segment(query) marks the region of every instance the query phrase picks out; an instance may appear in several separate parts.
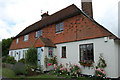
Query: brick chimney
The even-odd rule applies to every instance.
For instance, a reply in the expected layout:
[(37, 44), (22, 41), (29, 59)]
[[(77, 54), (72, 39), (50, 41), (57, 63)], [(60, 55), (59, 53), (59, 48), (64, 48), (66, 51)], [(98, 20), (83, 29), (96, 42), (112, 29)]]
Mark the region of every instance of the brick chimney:
[(49, 16), (48, 11), (45, 13), (44, 13), (41, 15), (42, 19), (47, 18), (45, 17)]
[(81, 0), (82, 9), (84, 13), (86, 13), (89, 17), (93, 18), (93, 13), (92, 4), (92, 0)]

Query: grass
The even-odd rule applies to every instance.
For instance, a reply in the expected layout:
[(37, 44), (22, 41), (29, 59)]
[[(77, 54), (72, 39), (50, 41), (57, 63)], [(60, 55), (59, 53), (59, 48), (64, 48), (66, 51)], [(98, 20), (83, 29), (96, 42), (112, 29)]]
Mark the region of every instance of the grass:
[(2, 76), (9, 78), (14, 78), (15, 76), (15, 74), (13, 70), (6, 68), (2, 68)]

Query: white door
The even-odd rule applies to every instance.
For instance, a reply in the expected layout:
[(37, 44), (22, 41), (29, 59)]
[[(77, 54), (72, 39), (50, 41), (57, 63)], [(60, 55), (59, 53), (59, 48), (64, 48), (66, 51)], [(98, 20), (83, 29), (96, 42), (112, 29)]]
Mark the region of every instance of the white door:
[(37, 52), (38, 60), (38, 66), (41, 66), (41, 61), (43, 49), (40, 47), (41, 48), (37, 48)]

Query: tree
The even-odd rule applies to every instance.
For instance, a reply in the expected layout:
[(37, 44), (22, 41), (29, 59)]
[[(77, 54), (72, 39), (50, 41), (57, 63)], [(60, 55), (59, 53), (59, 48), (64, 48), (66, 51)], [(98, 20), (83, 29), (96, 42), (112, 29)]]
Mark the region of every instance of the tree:
[(2, 56), (7, 56), (9, 53), (9, 48), (12, 42), (12, 38), (7, 38), (9, 39), (3, 39), (2, 42)]
[(26, 62), (27, 64), (37, 66), (37, 49), (33, 47), (29, 48), (26, 54), (26, 58), (25, 56)]

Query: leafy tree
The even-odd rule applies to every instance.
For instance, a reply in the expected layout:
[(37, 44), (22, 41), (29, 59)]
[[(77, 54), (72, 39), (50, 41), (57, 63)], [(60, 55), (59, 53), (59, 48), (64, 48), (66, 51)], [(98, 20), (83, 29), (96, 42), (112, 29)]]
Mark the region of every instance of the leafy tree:
[(29, 48), (26, 54), (26, 55), (25, 59), (27, 60), (25, 60), (27, 64), (37, 66), (37, 49), (33, 47), (32, 47), (30, 48)]
[(2, 42), (2, 56), (7, 56), (9, 53), (9, 48), (12, 42), (12, 38), (7, 38), (9, 39), (3, 39)]

